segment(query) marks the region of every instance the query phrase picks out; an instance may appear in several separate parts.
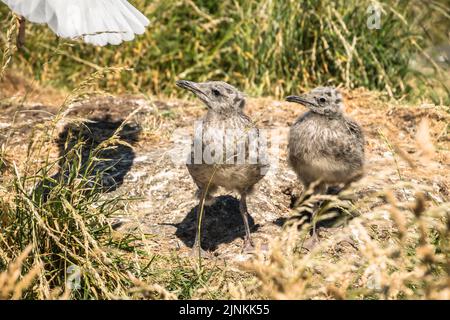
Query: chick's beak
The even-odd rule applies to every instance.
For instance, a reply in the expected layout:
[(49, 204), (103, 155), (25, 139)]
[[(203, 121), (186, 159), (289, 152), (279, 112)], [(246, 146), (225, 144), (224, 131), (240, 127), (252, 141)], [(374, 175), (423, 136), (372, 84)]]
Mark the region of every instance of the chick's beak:
[(183, 80), (178, 80), (177, 82), (176, 80), (176, 85), (181, 88), (186, 89), (192, 92), (197, 95), (202, 94), (200, 95), (204, 95), (204, 93), (200, 88), (199, 84), (195, 82), (191, 81)]
[(305, 106), (313, 106), (315, 105), (315, 101), (310, 97), (306, 94), (302, 95), (292, 95), (285, 98), (287, 102), (292, 102), (301, 104)]

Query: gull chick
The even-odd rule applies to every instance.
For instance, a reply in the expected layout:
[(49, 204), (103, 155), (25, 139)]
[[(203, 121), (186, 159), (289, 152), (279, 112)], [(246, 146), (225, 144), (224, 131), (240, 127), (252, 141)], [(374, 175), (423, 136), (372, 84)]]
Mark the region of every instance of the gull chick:
[[(312, 187), (314, 193), (324, 193), (328, 187), (342, 186), (341, 190), (362, 177), (364, 164), (364, 138), (362, 130), (358, 123), (343, 114), (343, 99), (341, 94), (337, 89), (330, 87), (318, 87), (306, 94), (287, 96), (287, 101), (301, 104), (309, 109), (306, 113), (302, 114), (290, 128), (288, 148), (290, 164), (303, 184), (305, 191)], [(315, 226), (312, 233), (315, 237)]]
[[(198, 188), (197, 194), (201, 201), (197, 209), (197, 227), (202, 220), (203, 207), (211, 202), (211, 195), (219, 186), (231, 191), (237, 191), (240, 195), (239, 207), (245, 229), (243, 252), (248, 252), (254, 249), (250, 233), (246, 198), (251, 192), (255, 184), (262, 179), (269, 167), (264, 160), (265, 156), (259, 144), (260, 140), (259, 132), (250, 119), (244, 112), (245, 100), (244, 94), (229, 84), (219, 81), (212, 81), (200, 83), (182, 80), (177, 82), (177, 86), (188, 90), (195, 94), (206, 106), (208, 111), (202, 120), (200, 134), (196, 134), (193, 143), (193, 147), (187, 168)], [(199, 227), (196, 234), (192, 253), (198, 253), (201, 249)]]

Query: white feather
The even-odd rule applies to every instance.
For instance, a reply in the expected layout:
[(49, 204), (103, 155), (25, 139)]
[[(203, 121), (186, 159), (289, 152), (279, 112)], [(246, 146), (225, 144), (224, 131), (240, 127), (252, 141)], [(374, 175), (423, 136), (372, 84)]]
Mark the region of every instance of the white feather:
[(134, 39), (135, 34), (141, 34), (145, 32), (145, 27), (149, 25), (149, 20), (126, 0), (1, 0), (15, 13), (24, 17), (28, 20), (35, 23), (46, 23), (53, 32), (62, 37), (67, 38), (75, 38), (82, 37), (85, 42), (101, 46), (108, 44), (118, 45), (123, 41), (128, 41)]

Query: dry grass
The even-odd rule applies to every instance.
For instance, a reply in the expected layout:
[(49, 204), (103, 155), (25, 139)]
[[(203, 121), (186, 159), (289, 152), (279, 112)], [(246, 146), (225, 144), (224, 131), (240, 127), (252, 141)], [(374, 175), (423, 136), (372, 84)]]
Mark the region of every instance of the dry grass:
[(40, 271), (41, 273), (41, 266), (37, 265), (32, 268), (29, 272), (22, 276), (22, 268), (24, 260), (26, 259), (31, 251), (31, 247), (28, 248), (18, 256), (16, 260), (10, 263), (7, 270), (1, 273), (0, 274), (0, 300), (5, 299), (12, 299), (14, 300), (22, 298), (23, 292), (31, 286), (32, 282), (37, 276)]
[[(354, 219), (343, 230), (322, 242), (317, 248), (307, 254), (301, 253), (299, 235), (296, 226), (286, 230), (283, 236), (273, 242), (268, 257), (259, 256), (255, 261), (243, 264), (243, 269), (253, 273), (259, 279), (251, 293), (244, 291), (245, 295), (239, 295), (235, 298), (255, 297), (277, 299), (450, 299), (449, 254), (449, 213), (450, 207), (448, 203), (435, 207), (425, 209), (425, 196), (419, 192), (413, 202), (399, 202), (392, 193), (387, 191), (382, 196), (388, 199), (388, 203), (366, 215)], [(344, 242), (350, 252), (346, 254), (341, 251)]]

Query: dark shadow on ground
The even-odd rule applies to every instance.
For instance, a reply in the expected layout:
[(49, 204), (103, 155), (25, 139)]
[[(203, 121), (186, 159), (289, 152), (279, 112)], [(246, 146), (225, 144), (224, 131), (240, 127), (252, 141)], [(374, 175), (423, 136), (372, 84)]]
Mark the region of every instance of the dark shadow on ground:
[[(101, 184), (104, 192), (108, 192), (113, 191), (123, 184), (125, 175), (129, 172), (133, 164), (135, 156), (132, 146), (138, 140), (140, 129), (138, 125), (134, 124), (125, 124), (118, 134), (119, 140), (127, 144), (116, 143), (103, 149), (96, 155), (101, 161), (96, 161), (90, 174), (93, 176), (99, 174), (101, 175)], [(111, 138), (123, 123), (124, 119), (112, 120), (108, 114), (100, 118), (94, 118), (77, 125), (70, 124), (66, 126), (59, 136), (58, 140), (59, 154), (62, 159), (60, 166), (61, 169), (64, 165), (64, 157), (81, 141), (85, 142), (82, 147), (81, 164), (83, 166), (87, 165), (91, 154), (104, 142)]]
[[(113, 120), (108, 114), (104, 116), (92, 118), (84, 122), (75, 124), (68, 124), (60, 134), (56, 142), (59, 149), (59, 171), (50, 180), (36, 187), (41, 189), (42, 200), (46, 202), (51, 188), (57, 184), (61, 184), (62, 179), (66, 182), (74, 178), (70, 176), (75, 172), (78, 172), (78, 177), (91, 181), (97, 185), (104, 192), (110, 192), (116, 190), (119, 186), (123, 184), (124, 178), (132, 167), (135, 156), (132, 146), (138, 139), (141, 128), (135, 124), (125, 124), (118, 133), (119, 140), (125, 144), (117, 142), (102, 146), (100, 145), (111, 138), (123, 123), (124, 119)], [(96, 160), (92, 161), (94, 152)], [(97, 149), (101, 150), (98, 152), (94, 151)]]
[[(201, 243), (204, 250), (213, 251), (217, 249), (220, 244), (230, 243), (237, 238), (244, 238), (245, 234), (245, 230), (242, 218), (239, 211), (239, 201), (233, 197), (228, 195), (226, 196), (220, 196), (216, 198), (215, 203), (211, 206), (206, 208), (205, 214), (203, 218), (202, 237)], [(197, 227), (196, 222), (196, 213), (197, 207), (193, 207), (190, 211), (180, 223), (174, 225), (177, 229), (175, 234), (186, 246), (191, 247), (193, 246)], [(249, 215), (249, 223), (251, 232), (258, 231), (259, 225), (255, 223), (253, 218)]]

